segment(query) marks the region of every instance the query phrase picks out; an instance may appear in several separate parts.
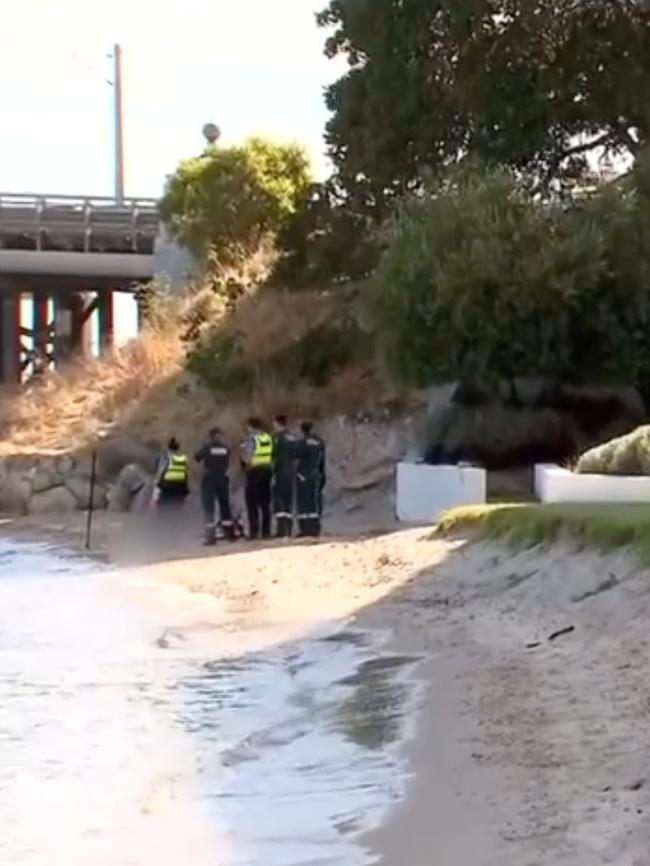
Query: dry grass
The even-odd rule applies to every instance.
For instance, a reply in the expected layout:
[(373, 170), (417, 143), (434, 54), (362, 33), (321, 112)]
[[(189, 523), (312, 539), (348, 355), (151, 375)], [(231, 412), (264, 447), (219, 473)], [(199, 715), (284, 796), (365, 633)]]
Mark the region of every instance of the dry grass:
[(628, 434), (614, 439), (587, 452), (581, 456), (575, 468), (578, 473), (600, 473), (622, 475), (647, 475), (650, 471), (650, 426), (642, 426)]
[(327, 323), (345, 297), (315, 291), (296, 293), (270, 292), (249, 295), (242, 299), (232, 314), (223, 319), (220, 329), (224, 336), (240, 335), (239, 344), (244, 362), (257, 364), (303, 338), (308, 331)]
[(33, 451), (65, 451), (77, 448), (124, 420), (146, 393), (156, 388), (182, 370), (183, 348), (177, 330), (167, 327), (147, 330), (136, 341), (99, 359), (87, 358), (70, 365), (60, 372), (50, 374), (36, 385), (22, 392), (4, 390), (0, 396), (1, 453)]
[(69, 452), (85, 447), (101, 434), (122, 435), (145, 441), (160, 443), (174, 434), (190, 449), (203, 437), (210, 424), (218, 423), (234, 442), (240, 437), (244, 419), (253, 413), (269, 418), (276, 412), (317, 417), (336, 413), (355, 415), (379, 398), (390, 399), (372, 371), (362, 365), (345, 369), (325, 390), (305, 385), (290, 387), (268, 375), (259, 375), (252, 393), (222, 399), (206, 390), (183, 367), (185, 348), (183, 340), (189, 313), (228, 334), (240, 333), (244, 361), (264, 369), (263, 359), (301, 339), (309, 329), (327, 321), (339, 304), (350, 299), (314, 292), (291, 294), (268, 292), (244, 297), (233, 312), (209, 291), (197, 291), (189, 302), (161, 304), (150, 327), (134, 342), (99, 359), (84, 359), (46, 377), (40, 384), (22, 392), (0, 391), (0, 454)]

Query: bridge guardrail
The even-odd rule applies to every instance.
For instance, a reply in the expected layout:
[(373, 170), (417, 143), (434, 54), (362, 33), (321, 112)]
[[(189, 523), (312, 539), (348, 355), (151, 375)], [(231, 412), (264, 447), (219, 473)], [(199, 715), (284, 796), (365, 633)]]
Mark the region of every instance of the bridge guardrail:
[(120, 202), (108, 197), (102, 197), (0, 193), (0, 246), (6, 249), (61, 250), (89, 252), (119, 252), (150, 253), (159, 228), (159, 219), (156, 200), (147, 198), (127, 198)]

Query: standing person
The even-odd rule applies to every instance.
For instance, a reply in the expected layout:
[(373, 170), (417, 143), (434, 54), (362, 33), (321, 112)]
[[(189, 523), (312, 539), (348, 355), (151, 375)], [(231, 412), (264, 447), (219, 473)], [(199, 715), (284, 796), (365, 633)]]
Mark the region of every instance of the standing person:
[(273, 455), (273, 504), (276, 523), (276, 538), (290, 538), (293, 531), (294, 490), (295, 486), (295, 468), (294, 463), (296, 443), (296, 438), (289, 430), (287, 417), (283, 415), (277, 415), (274, 420)]
[(246, 475), (245, 494), (249, 528), (249, 538), (256, 539), (260, 536), (260, 528), (262, 538), (271, 538), (271, 485), (273, 473), (273, 440), (270, 434), (264, 430), (263, 422), (259, 418), (253, 417), (248, 420), (248, 435), (242, 446), (241, 456)]
[(218, 502), (220, 522), (228, 539), (234, 541), (234, 531), (230, 500), (230, 480), (229, 476), (230, 460), (230, 451), (219, 428), (214, 427), (209, 432), (207, 441), (195, 455), (195, 460), (203, 465), (203, 476), (201, 484), (201, 498), (205, 521), (205, 544), (211, 546), (216, 544), (217, 536), (216, 507)]
[(189, 493), (189, 468), (187, 456), (181, 452), (181, 445), (173, 436), (168, 444), (166, 452), (162, 455), (159, 461), (154, 493), (154, 500), (159, 507), (178, 506), (184, 502)]
[(325, 467), (326, 451), (324, 441), (318, 436), (313, 433), (313, 425), (309, 422), (302, 422), (301, 427), (302, 437), (297, 443), (295, 452), (296, 472), (297, 513), (299, 532), (299, 537), (318, 537), (321, 533), (322, 495), (325, 484)]

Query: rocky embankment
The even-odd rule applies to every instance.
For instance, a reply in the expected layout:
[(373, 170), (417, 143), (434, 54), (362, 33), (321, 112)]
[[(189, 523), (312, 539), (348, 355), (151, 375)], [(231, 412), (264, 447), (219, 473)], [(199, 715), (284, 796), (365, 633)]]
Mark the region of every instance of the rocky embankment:
[[(462, 384), (437, 387), (413, 397), (410, 415), (398, 417), (361, 414), (355, 418), (332, 417), (319, 423), (319, 430), (328, 444), (328, 501), (342, 511), (353, 507), (368, 494), (392, 483), (395, 463), (407, 454), (424, 456), (434, 463), (475, 462), (493, 471), (530, 466), (537, 462), (572, 460), (589, 448), (636, 429), (648, 418), (640, 393), (634, 388), (617, 389), (553, 387), (540, 381), (513, 382), (506, 393), (490, 394)], [(67, 512), (85, 508), (89, 502), (92, 453), (87, 450), (73, 453), (6, 454), (0, 458), (0, 512), (27, 514)], [(97, 480), (94, 507), (118, 511), (140, 510), (148, 501), (153, 473), (162, 443), (143, 442), (123, 434), (120, 438), (108, 437), (97, 445)], [(192, 452), (204, 430), (180, 431), (185, 446)], [(233, 485), (237, 490), (242, 480), (236, 468), (233, 473)]]
[[(395, 463), (408, 451), (412, 440), (410, 421), (377, 421), (336, 418), (323, 423), (320, 429), (328, 444), (328, 501), (344, 509), (353, 508), (359, 497), (392, 483)], [(92, 452), (87, 450), (79, 453), (63, 454), (23, 454), (0, 457), (0, 512), (22, 515), (71, 512), (87, 508), (90, 499)], [(160, 447), (159, 443), (142, 443), (122, 438), (102, 440), (96, 448), (96, 479), (93, 504), (95, 508), (117, 511), (139, 511), (145, 508), (150, 498), (152, 479)], [(241, 475), (236, 469), (232, 475), (235, 490), (241, 485)]]
[[(19, 454), (0, 457), (0, 512), (25, 515), (30, 514), (64, 513), (87, 508), (90, 498), (93, 457), (91, 451), (67, 454)], [(149, 480), (155, 464), (157, 450), (126, 440), (112, 440), (100, 444), (97, 449), (96, 472), (93, 501), (94, 508), (103, 509), (115, 502), (122, 476)]]

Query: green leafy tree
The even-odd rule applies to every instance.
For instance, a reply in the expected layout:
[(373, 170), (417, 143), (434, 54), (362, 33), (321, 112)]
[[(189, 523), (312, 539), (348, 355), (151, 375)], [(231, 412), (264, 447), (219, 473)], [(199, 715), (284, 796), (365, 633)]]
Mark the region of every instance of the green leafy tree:
[(650, 9), (644, 0), (365, 0), (332, 0), (318, 19), (331, 33), (326, 50), (329, 56), (344, 55), (350, 70), (327, 90), (327, 103), (333, 113), (327, 131), (330, 152), (345, 188), (363, 190), (364, 203), (380, 211), (389, 199), (419, 185), (426, 170), (438, 171), (468, 154), (523, 169), (540, 179), (572, 179), (586, 171), (588, 153), (602, 151), (614, 156), (635, 157), (649, 139), (650, 113), (644, 89), (650, 73)]
[[(594, 217), (540, 204), (505, 170), (475, 171), (456, 173), (437, 194), (419, 196), (403, 209), (392, 225), (392, 239), (366, 295), (368, 314), (386, 363), (397, 379), (414, 386), (462, 379), (494, 383), (520, 376), (541, 376), (562, 380), (629, 374), (631, 369), (620, 370), (616, 349), (609, 337), (596, 356), (583, 355), (584, 365), (578, 370), (577, 361), (589, 343), (594, 322), (605, 323), (614, 310), (613, 297), (597, 296), (607, 245)], [(597, 360), (599, 367), (587, 366)]]
[(279, 258), (274, 271), (272, 282), (291, 288), (300, 288), (348, 283), (366, 278), (375, 269), (379, 256), (380, 246), (376, 230), (369, 215), (355, 211), (348, 206), (347, 199), (331, 180), (312, 186), (293, 216), (282, 229), (278, 237)]
[(592, 291), (583, 293), (584, 302), (573, 326), (574, 368), (587, 376), (590, 370), (600, 372), (600, 377), (607, 380), (649, 386), (650, 377), (650, 153), (644, 152), (638, 159), (635, 169), (625, 180), (602, 189), (588, 201), (579, 216), (596, 227), (602, 239), (602, 267), (596, 287)]
[(291, 218), (301, 203), (311, 183), (309, 160), (303, 148), (293, 144), (279, 144), (255, 136), (239, 146), (225, 148), (213, 146), (200, 156), (183, 161), (169, 179), (160, 205), (162, 217), (174, 239), (189, 249), (204, 262), (214, 256), (220, 263), (229, 264), (256, 251), (264, 239), (275, 236)]

